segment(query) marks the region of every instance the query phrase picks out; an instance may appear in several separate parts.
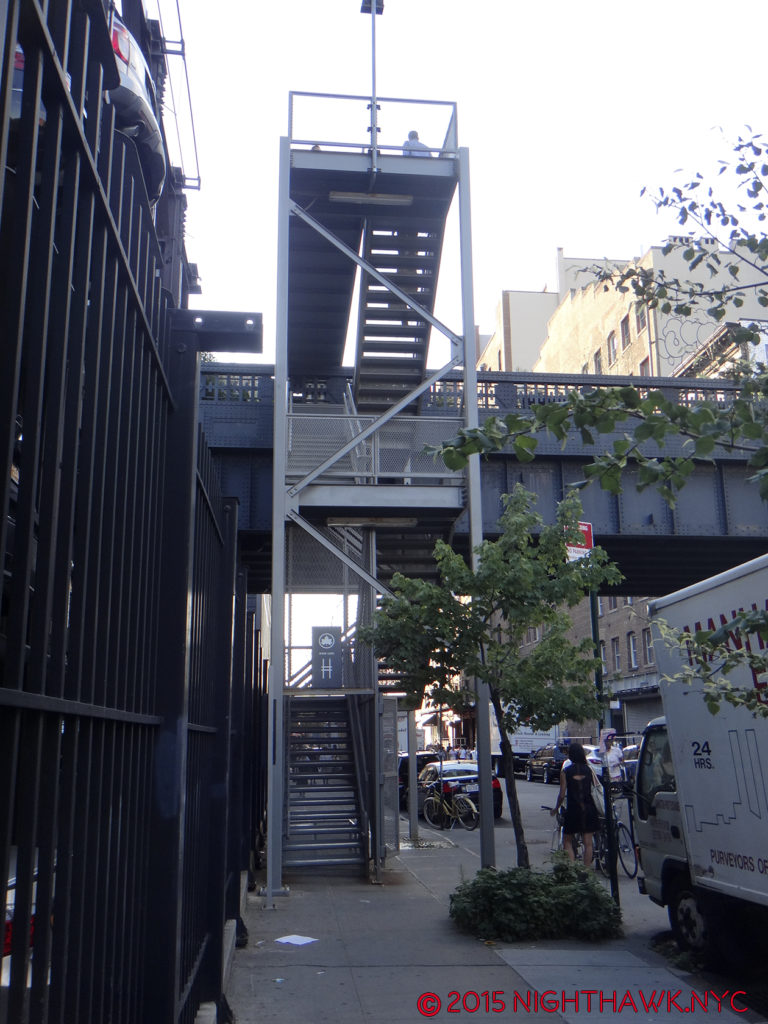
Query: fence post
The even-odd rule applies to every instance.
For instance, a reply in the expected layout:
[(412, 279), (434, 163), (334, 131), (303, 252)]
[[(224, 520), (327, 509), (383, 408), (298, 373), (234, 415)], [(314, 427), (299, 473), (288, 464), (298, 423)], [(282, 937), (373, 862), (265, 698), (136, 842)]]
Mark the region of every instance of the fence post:
[(232, 953), (224, 948), (230, 886), (239, 886), (239, 873), (230, 871), (231, 859), (229, 847), (230, 815), (240, 818), (236, 810), (230, 806), (233, 690), (233, 631), (236, 593), (237, 499), (223, 499), (223, 540), (218, 578), (206, 598), (216, 605), (210, 617), (216, 619), (215, 634), (208, 637), (208, 641), (215, 646), (212, 705), (215, 736), (207, 799), (210, 844), (206, 907), (209, 940), (201, 970), (201, 993), (203, 1000), (212, 1002), (221, 1007), (223, 1000), (225, 954)]
[(150, 829), (145, 959), (147, 1010), (145, 1021), (172, 1024), (178, 1019), (180, 994), (185, 980), (181, 978), (184, 839), (189, 688), (191, 606), (197, 453), (198, 357), (196, 347), (173, 332), (168, 361), (168, 377), (174, 404), (168, 418), (163, 537), (158, 633), (164, 640), (159, 647), (156, 713), (162, 718), (155, 740)]

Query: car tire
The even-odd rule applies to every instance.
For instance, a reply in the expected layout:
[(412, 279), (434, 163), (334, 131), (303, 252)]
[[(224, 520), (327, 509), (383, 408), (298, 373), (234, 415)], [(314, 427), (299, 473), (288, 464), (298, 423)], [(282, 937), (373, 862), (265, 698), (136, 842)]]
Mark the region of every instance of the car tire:
[(550, 776), (549, 769), (546, 765), (543, 772), (543, 783), (547, 786), (550, 782)]
[(526, 766), (525, 774), (526, 780), (529, 782), (533, 781), (532, 769), (530, 765)]
[(668, 915), (674, 938), (681, 950), (705, 954), (711, 951), (712, 939), (711, 916), (708, 908), (703, 901), (699, 892), (685, 879), (681, 878), (673, 887), (668, 906)]

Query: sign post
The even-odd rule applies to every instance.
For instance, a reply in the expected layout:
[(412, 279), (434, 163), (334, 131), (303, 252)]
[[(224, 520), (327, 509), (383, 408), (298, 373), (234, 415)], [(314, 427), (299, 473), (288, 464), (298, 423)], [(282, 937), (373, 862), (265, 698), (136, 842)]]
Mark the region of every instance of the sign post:
[[(619, 892), (617, 870), (617, 853), (615, 841), (614, 820), (610, 775), (605, 755), (603, 755), (602, 777), (607, 844), (607, 855), (612, 896), (617, 905), (619, 904)], [(597, 660), (595, 671), (595, 685), (598, 699), (602, 700), (603, 688), (602, 661), (600, 647), (597, 595), (595, 591), (590, 591), (590, 611), (592, 636)], [(584, 542), (567, 545), (567, 561), (574, 561), (587, 556), (594, 545), (592, 527), (592, 523), (578, 522)], [(602, 737), (604, 721), (601, 714), (599, 726)]]

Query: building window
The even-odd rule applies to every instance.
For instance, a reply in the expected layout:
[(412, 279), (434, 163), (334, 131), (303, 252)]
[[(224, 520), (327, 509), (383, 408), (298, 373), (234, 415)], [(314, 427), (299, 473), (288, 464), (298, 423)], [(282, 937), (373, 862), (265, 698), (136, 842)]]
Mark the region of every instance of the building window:
[(633, 605), (633, 598), (632, 596), (628, 596), (624, 598), (624, 604), (625, 606), (629, 606)]
[(621, 654), (620, 641), (618, 637), (611, 638), (612, 659), (615, 673), (620, 673), (621, 669)]
[(613, 611), (617, 610), (618, 604), (618, 598), (615, 596), (609, 596), (608, 601), (608, 610)]
[(629, 316), (627, 315), (622, 319), (620, 327), (621, 335), (621, 343), (622, 351), (629, 347), (631, 339), (630, 335)]
[(589, 363), (584, 363), (581, 371), (582, 375), (587, 375), (589, 372)]
[(601, 596), (597, 596), (597, 610), (598, 616), (602, 617), (604, 613), (603, 600)]
[(608, 364), (611, 365), (616, 361), (617, 355), (617, 349), (616, 336), (615, 332), (611, 332), (608, 336), (607, 341)]
[(642, 633), (644, 660), (646, 665), (651, 665), (655, 663), (652, 637), (650, 628), (645, 628)]
[(642, 303), (638, 303), (635, 309), (636, 323), (636, 327), (638, 334), (647, 327), (647, 313), (645, 305)]
[(637, 638), (635, 632), (629, 632), (627, 635), (627, 645), (629, 664), (631, 669), (638, 669), (638, 651)]
[(604, 641), (600, 641), (600, 654), (602, 665), (602, 670), (605, 675), (608, 670), (607, 662), (606, 645)]
[(600, 350), (597, 350), (594, 354), (593, 358), (594, 372), (596, 374), (602, 374), (603, 370), (602, 365), (602, 355)]
[(651, 375), (650, 370), (650, 360), (647, 356), (639, 365), (639, 373), (641, 377), (648, 377)]

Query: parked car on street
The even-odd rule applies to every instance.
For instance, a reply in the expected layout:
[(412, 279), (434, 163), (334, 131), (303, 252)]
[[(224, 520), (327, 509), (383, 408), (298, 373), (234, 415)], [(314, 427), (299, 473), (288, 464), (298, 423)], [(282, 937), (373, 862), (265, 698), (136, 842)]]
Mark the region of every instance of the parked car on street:
[[(136, 146), (150, 204), (154, 204), (161, 194), (166, 174), (166, 155), (160, 123), (160, 112), (154, 83), (142, 50), (117, 13), (112, 11), (111, 34), (119, 85), (104, 92), (105, 100), (115, 107), (115, 122), (119, 131), (133, 140)], [(23, 48), (16, 44), (10, 113), (11, 119), (21, 118), (25, 58)], [(46, 118), (45, 107), (41, 106), (40, 124), (44, 126)]]
[(562, 765), (568, 756), (569, 741), (559, 741), (546, 745), (533, 752), (526, 763), (526, 780), (531, 781), (541, 779), (545, 784), (558, 782)]
[(639, 753), (639, 744), (632, 744), (626, 746), (623, 750), (623, 759), (621, 764), (622, 776), (624, 783), (633, 784), (637, 773), (637, 769)]
[(599, 752), (599, 748), (597, 745), (587, 744), (583, 744), (587, 761), (598, 774), (598, 775), (602, 773), (602, 758)]
[[(398, 777), (399, 805), (401, 810), (407, 810), (408, 804), (409, 778), (409, 754), (406, 752), (400, 752), (398, 759)], [(435, 750), (416, 751), (417, 777), (426, 765), (435, 760)]]
[[(441, 778), (444, 784), (456, 788), (456, 792), (466, 793), (473, 801), (477, 801), (479, 796), (479, 770), (476, 762), (466, 761), (434, 761), (424, 767), (418, 778), (418, 792), (419, 814), (423, 814), (423, 806), (428, 788)], [(494, 818), (498, 819), (502, 816), (503, 800), (503, 792), (498, 777), (494, 774), (492, 778), (492, 788), (494, 811)]]
[(160, 125), (160, 113), (154, 84), (143, 52), (116, 12), (112, 12), (112, 43), (121, 84), (107, 92), (107, 100), (115, 106), (116, 121), (121, 131), (133, 139), (137, 147), (150, 203), (155, 203), (161, 194), (166, 172), (166, 157)]

